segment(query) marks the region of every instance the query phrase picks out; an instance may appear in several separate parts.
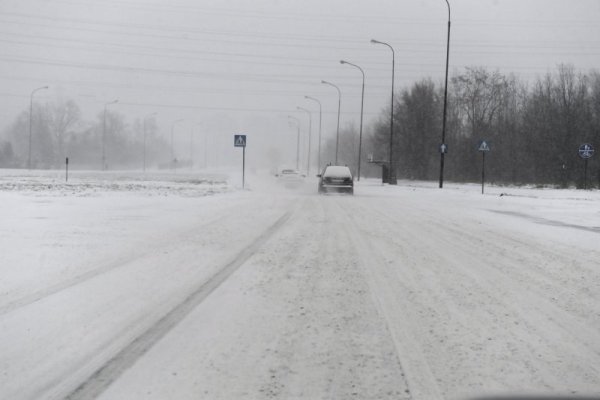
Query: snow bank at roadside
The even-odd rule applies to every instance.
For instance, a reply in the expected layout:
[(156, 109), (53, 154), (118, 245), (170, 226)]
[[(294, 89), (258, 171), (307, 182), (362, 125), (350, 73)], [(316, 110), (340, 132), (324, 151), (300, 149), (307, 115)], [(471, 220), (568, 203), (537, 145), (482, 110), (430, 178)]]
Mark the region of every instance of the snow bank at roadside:
[(155, 172), (146, 174), (141, 172), (123, 172), (77, 171), (70, 173), (67, 181), (64, 171), (29, 171), (0, 170), (0, 191), (16, 192), (27, 195), (73, 196), (95, 196), (108, 192), (127, 192), (153, 196), (161, 196), (176, 195), (188, 197), (198, 197), (233, 191), (233, 188), (229, 181), (229, 175), (222, 173), (198, 173)]
[(452, 205), (457, 208), (468, 204), (471, 209), (474, 205), (479, 210), (491, 211), (501, 214), (527, 218), (548, 225), (565, 225), (581, 227), (600, 232), (600, 190), (587, 190), (544, 188), (529, 186), (507, 186), (485, 185), (485, 194), (481, 194), (481, 184), (469, 184), (445, 183), (444, 188), (440, 190), (437, 182), (413, 181), (399, 181), (397, 186), (382, 185), (379, 180), (367, 179), (358, 183), (355, 190), (357, 195), (362, 195), (361, 186), (367, 188), (368, 192), (381, 194), (401, 196), (407, 191), (427, 191), (428, 195), (423, 197), (423, 201), (435, 202), (437, 198), (431, 195), (437, 192), (447, 201), (442, 206)]

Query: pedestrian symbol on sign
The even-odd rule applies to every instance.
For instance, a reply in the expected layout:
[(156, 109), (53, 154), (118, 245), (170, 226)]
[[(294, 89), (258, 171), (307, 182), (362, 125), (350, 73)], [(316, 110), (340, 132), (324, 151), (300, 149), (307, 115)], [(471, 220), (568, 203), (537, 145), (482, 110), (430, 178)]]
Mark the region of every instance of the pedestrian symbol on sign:
[(234, 135), (234, 146), (237, 147), (246, 147), (246, 135)]

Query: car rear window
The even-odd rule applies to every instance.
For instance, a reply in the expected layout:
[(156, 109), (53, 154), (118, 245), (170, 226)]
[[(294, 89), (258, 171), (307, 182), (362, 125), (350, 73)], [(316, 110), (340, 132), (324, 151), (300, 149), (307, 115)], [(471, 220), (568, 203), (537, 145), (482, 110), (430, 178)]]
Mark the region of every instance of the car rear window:
[(351, 173), (348, 167), (342, 166), (331, 166), (327, 167), (323, 175), (325, 177), (344, 177), (342, 178), (352, 177)]

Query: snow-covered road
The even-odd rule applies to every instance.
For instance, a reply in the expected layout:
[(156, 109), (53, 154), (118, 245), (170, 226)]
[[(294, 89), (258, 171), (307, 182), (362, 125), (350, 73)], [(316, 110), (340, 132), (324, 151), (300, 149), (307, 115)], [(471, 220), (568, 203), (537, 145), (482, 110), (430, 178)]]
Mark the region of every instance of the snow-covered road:
[(80, 191), (64, 185), (60, 189), (32, 190), (36, 185), (8, 189), (4, 178), (0, 232), (0, 398), (21, 399), (296, 399), (460, 399), (485, 394), (535, 393), (600, 395), (600, 194), (596, 192), (492, 188), (483, 197), (476, 186), (452, 185), (441, 191), (428, 184), (402, 183), (397, 187), (382, 186), (375, 181), (358, 182), (355, 196), (317, 196), (314, 184), (294, 191), (277, 187), (275, 182), (257, 182), (248, 192), (189, 180), (175, 195), (162, 185), (138, 183), (144, 190), (103, 189)]

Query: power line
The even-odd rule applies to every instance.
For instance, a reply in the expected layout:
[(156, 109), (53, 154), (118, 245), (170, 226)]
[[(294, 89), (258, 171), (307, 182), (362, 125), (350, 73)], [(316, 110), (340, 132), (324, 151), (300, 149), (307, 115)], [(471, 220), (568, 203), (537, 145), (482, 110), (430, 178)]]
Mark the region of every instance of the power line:
[[(15, 63), (20, 63), (61, 67), (66, 67), (80, 69), (131, 73), (136, 74), (142, 73), (147, 74), (192, 78), (204, 78), (217, 79), (229, 81), (233, 80), (237, 81), (258, 82), (278, 84), (284, 83), (293, 84), (299, 84), (316, 85), (324, 74), (312, 75), (286, 74), (278, 74), (268, 73), (264, 74), (252, 73), (235, 73), (230, 71), (222, 72), (202, 72), (185, 70), (161, 69), (142, 67), (134, 67), (114, 65), (84, 63), (36, 58), (14, 57), (0, 57), (0, 61)], [(346, 81), (345, 85), (352, 86), (357, 84), (353, 78), (349, 75), (340, 75), (341, 80)], [(371, 83), (370, 86), (375, 88), (388, 86), (382, 84), (380, 85)], [(384, 77), (374, 77), (370, 80), (384, 79)]]
[[(129, 1), (114, 1), (104, 0), (102, 4), (115, 8), (120, 8), (126, 7), (150, 10), (175, 11), (187, 14), (193, 12), (200, 14), (226, 16), (250, 19), (275, 19), (279, 20), (305, 18), (314, 21), (336, 21), (352, 23), (360, 22), (365, 23), (388, 24), (437, 25), (439, 21), (429, 18), (416, 19), (399, 16), (381, 15), (351, 15), (345, 14), (343, 9), (335, 14), (300, 12), (274, 13), (267, 13), (263, 10), (259, 11), (252, 9), (242, 10), (238, 9), (216, 8), (167, 4), (138, 3)], [(567, 19), (548, 21), (540, 19), (521, 19), (517, 21), (503, 21), (484, 19), (455, 18), (456, 22), (467, 25), (484, 25), (511, 26), (509, 27), (521, 26), (529, 28), (533, 25), (542, 25), (552, 27), (559, 25), (572, 26), (582, 26), (597, 27), (597, 21), (592, 19)], [(60, 3), (80, 6), (84, 1), (54, 0), (54, 3)], [(90, 4), (97, 4), (93, 0)]]

